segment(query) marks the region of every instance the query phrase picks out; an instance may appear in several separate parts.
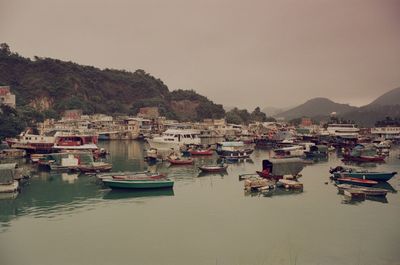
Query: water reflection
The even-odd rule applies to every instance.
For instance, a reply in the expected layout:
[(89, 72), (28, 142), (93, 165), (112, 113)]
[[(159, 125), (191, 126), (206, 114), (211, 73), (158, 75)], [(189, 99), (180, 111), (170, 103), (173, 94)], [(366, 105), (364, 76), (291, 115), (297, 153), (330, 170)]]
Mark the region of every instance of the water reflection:
[(111, 190), (104, 195), (103, 199), (109, 200), (128, 199), (143, 197), (149, 197), (170, 196), (174, 196), (174, 190), (170, 188), (166, 188), (168, 189), (158, 189), (154, 190), (154, 189), (132, 190)]

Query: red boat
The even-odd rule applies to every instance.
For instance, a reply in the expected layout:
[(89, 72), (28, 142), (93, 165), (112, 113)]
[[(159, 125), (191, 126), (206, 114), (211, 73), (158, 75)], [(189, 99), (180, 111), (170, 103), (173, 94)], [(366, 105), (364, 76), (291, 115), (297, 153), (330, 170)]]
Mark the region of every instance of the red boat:
[(193, 155), (206, 156), (213, 155), (213, 151), (209, 149), (199, 149), (197, 150), (193, 149), (189, 151), (191, 155)]
[(170, 158), (170, 159), (166, 160), (172, 164), (170, 165), (190, 165), (194, 163), (194, 160), (190, 158), (188, 159), (178, 159), (180, 158), (175, 159)]
[(336, 181), (341, 184), (351, 184), (363, 186), (373, 186), (377, 184), (378, 184), (378, 182), (373, 180), (369, 180), (357, 178), (347, 177), (340, 177), (342, 178), (337, 178)]

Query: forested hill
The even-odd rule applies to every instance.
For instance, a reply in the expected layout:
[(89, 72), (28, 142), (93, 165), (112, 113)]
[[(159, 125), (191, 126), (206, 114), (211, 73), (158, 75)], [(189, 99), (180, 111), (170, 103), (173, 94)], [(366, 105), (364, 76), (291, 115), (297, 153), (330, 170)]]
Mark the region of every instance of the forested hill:
[(161, 114), (171, 118), (183, 120), (200, 120), (206, 118), (220, 118), (224, 116), (225, 112), (222, 105), (217, 104), (191, 90), (176, 90), (171, 92), (163, 82), (142, 70), (138, 70), (132, 73), (122, 70), (100, 69), (90, 66), (85, 66), (55, 59), (34, 57), (34, 59), (25, 58), (15, 53), (11, 52), (7, 44), (1, 44), (0, 51), (0, 85), (9, 85), (17, 98), (17, 108), (27, 108), (42, 114), (47, 117), (56, 116), (68, 109), (82, 109), (84, 113), (90, 114), (94, 113), (117, 114), (136, 114), (140, 107), (151, 106), (159, 107)]

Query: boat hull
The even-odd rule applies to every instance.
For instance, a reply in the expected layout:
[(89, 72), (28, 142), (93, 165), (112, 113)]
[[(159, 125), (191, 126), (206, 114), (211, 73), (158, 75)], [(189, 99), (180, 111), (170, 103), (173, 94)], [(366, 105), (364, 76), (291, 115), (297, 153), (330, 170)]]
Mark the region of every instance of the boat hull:
[(110, 188), (115, 189), (151, 189), (168, 188), (172, 188), (174, 184), (175, 183), (171, 180), (153, 181), (155, 180), (142, 180), (138, 181), (134, 180), (118, 180), (104, 179), (103, 181), (104, 185)]
[(334, 175), (335, 178), (343, 178), (341, 177), (355, 178), (368, 180), (381, 181), (388, 181), (394, 176), (398, 173), (394, 172), (389, 173), (383, 172), (345, 172), (339, 173), (341, 172), (335, 172)]

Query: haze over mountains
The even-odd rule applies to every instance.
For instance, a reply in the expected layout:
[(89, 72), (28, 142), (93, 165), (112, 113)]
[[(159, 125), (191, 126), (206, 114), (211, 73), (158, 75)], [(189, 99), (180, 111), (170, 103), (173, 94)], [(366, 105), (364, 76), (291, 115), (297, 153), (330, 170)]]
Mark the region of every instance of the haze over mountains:
[(347, 104), (336, 103), (326, 98), (313, 98), (298, 106), (287, 111), (281, 112), (273, 116), (278, 117), (288, 120), (295, 119), (293, 118), (308, 117), (318, 119), (327, 118), (332, 112), (336, 112), (338, 116), (344, 119), (354, 121), (363, 126), (373, 126), (376, 121), (383, 119), (388, 116), (393, 117), (400, 117), (400, 86), (382, 95), (367, 105), (360, 107), (351, 106)]

